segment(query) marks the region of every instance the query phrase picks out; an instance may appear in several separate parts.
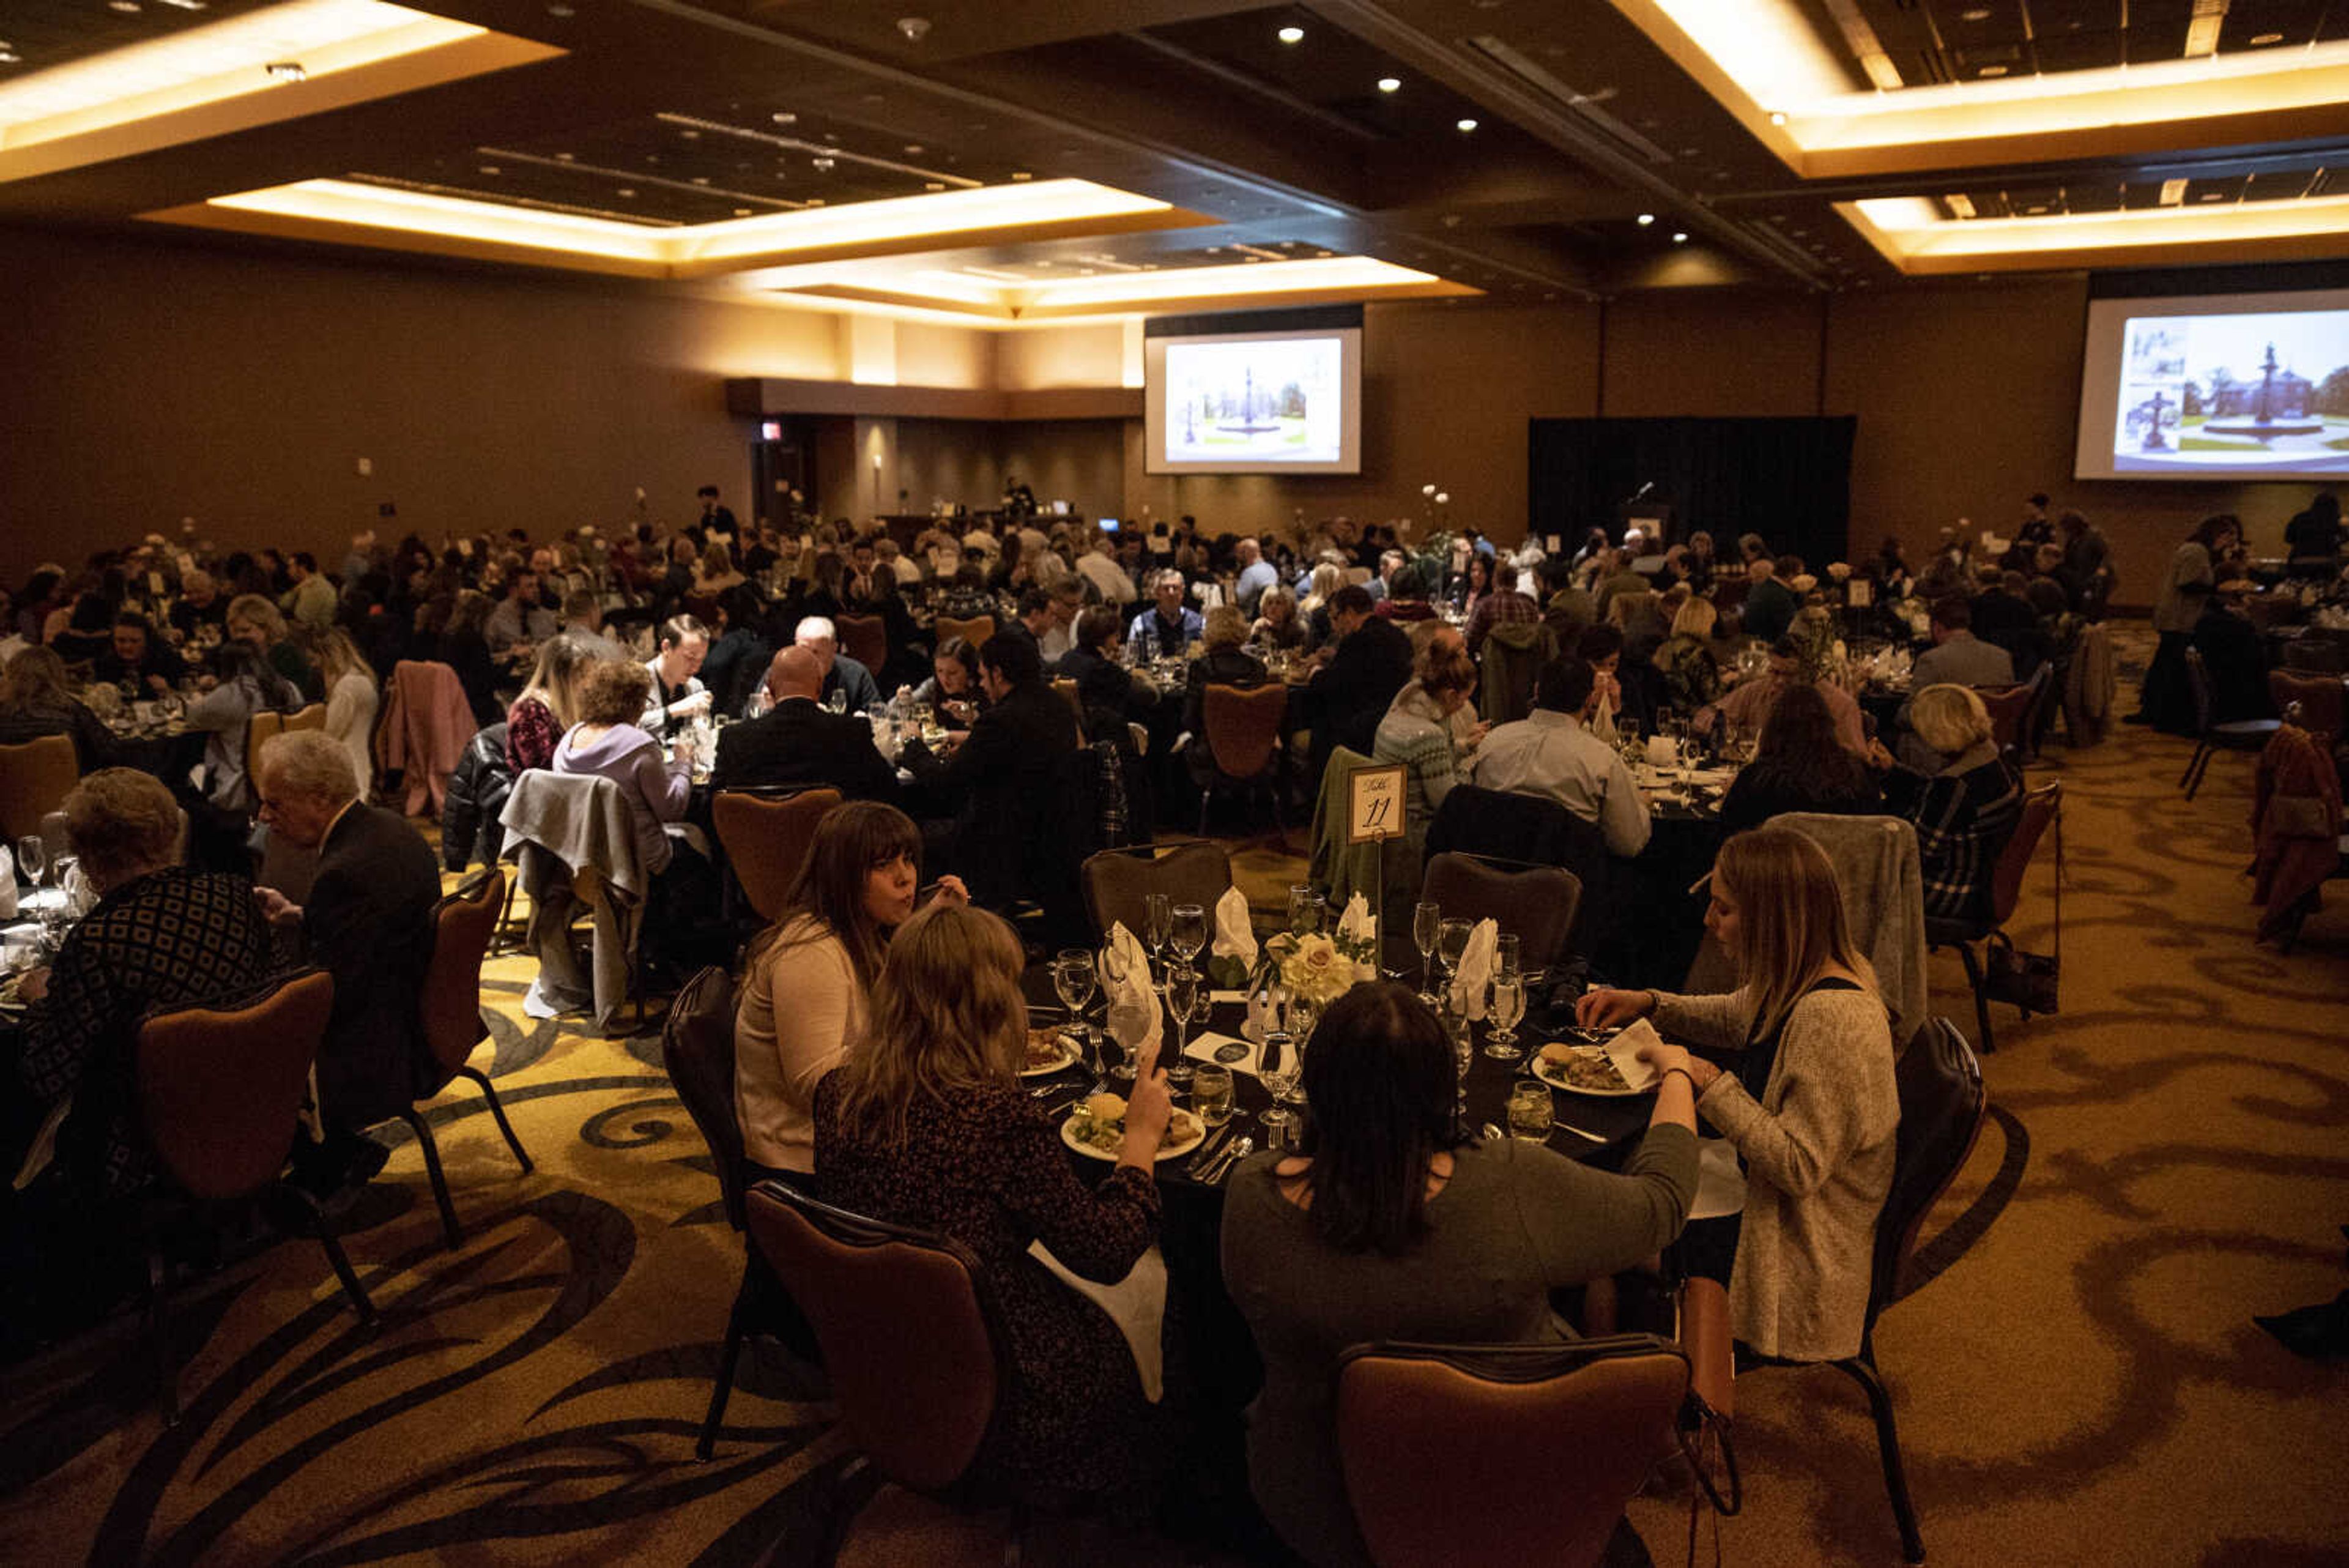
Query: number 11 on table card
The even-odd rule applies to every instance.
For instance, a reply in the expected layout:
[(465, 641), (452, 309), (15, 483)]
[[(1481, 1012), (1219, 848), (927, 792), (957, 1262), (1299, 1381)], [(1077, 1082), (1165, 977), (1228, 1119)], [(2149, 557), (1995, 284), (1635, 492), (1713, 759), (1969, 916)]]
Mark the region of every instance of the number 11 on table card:
[(1406, 768), (1402, 764), (1356, 768), (1349, 776), (1348, 844), (1351, 846), (1402, 836)]

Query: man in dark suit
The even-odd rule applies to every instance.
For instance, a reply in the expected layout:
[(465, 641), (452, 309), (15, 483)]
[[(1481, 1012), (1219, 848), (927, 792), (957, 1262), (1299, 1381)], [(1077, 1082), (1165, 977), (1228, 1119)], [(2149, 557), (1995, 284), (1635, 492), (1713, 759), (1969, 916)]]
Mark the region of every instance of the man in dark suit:
[(263, 746), (258, 776), (262, 821), (296, 847), (316, 849), (316, 869), (305, 902), (296, 906), (274, 888), (255, 888), (264, 915), (275, 926), (300, 929), (308, 959), (332, 973), (335, 982), (333, 1008), (316, 1063), (321, 1112), (332, 1134), (312, 1160), (296, 1158), (297, 1171), (331, 1187), (367, 1179), (388, 1152), (357, 1134), (408, 1107), (421, 1085), (426, 1060), (419, 1002), (435, 938), (433, 910), (440, 893), (439, 868), (425, 840), (398, 814), (363, 803), (347, 751), (322, 732), (293, 732), (274, 737)]
[(1413, 649), (1408, 635), (1392, 621), (1373, 615), (1374, 604), (1365, 587), (1348, 585), (1331, 597), (1329, 612), (1338, 640), (1325, 666), (1312, 676), (1305, 696), (1313, 730), (1311, 767), (1317, 780), (1334, 748), (1341, 745), (1369, 756), (1375, 730), (1395, 696), (1412, 677)]
[(1023, 894), (1038, 898), (1050, 912), (1074, 887), (1075, 847), (1085, 825), (1072, 819), (1069, 766), (1080, 741), (1072, 707), (1049, 687), (1032, 643), (999, 631), (980, 650), (980, 682), (991, 703), (976, 720), (964, 741), (943, 761), (917, 739), (900, 754), (903, 765), (955, 812), (947, 856), (982, 907), (999, 908)]
[(764, 684), (776, 707), (760, 718), (722, 729), (710, 783), (713, 790), (787, 784), (823, 785), (839, 789), (846, 798), (890, 800), (896, 792), (895, 772), (876, 750), (870, 723), (861, 716), (829, 713), (819, 701), (824, 674), (815, 654), (796, 645), (774, 655)]

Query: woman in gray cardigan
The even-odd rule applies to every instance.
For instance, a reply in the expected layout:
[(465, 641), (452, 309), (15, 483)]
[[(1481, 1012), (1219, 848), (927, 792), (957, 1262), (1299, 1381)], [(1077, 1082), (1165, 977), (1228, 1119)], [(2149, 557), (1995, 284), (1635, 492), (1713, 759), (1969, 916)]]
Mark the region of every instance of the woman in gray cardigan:
[(1690, 1073), (1700, 1114), (1735, 1147), (1748, 1181), (1743, 1216), (1690, 1227), (1692, 1244), (1706, 1225), (1735, 1226), (1734, 1260), (1727, 1279), (1733, 1334), (1760, 1354), (1810, 1361), (1856, 1355), (1864, 1334), (1877, 1220), (1893, 1178), (1899, 1107), (1889, 1017), (1867, 961), (1851, 941), (1832, 867), (1814, 841), (1790, 829), (1764, 827), (1729, 838), (1716, 860), (1705, 925), (1736, 964), (1744, 986), (1730, 995), (1696, 996), (1600, 989), (1581, 998), (1577, 1016), (1585, 1026), (1608, 1027), (1651, 1016), (1663, 1034), (1734, 1054), (1734, 1068), (1718, 1067), (1676, 1044), (1651, 1045), (1642, 1054), (1662, 1071)]
[(1549, 1291), (1600, 1278), (1651, 1256), (1678, 1235), (1695, 1185), (1695, 1139), (1688, 1070), (1665, 1077), (1646, 1137), (1619, 1175), (1514, 1140), (1464, 1140), (1454, 1128), (1454, 1060), (1440, 1023), (1403, 985), (1359, 984), (1329, 1009), (1304, 1059), (1303, 1084), (1310, 1113), (1301, 1150), (1268, 1153), (1240, 1166), (1229, 1183), (1222, 1228), (1223, 1273), (1233, 1301), (1248, 1323), (1265, 1364), (1264, 1389), (1251, 1409), (1247, 1447), (1251, 1488), (1267, 1519), (1288, 1545), (1317, 1568), (1370, 1568), (1337, 1457), (1332, 1404), (1334, 1366), (1348, 1346), (1383, 1339), (1500, 1345), (1568, 1337), (1550, 1310)]

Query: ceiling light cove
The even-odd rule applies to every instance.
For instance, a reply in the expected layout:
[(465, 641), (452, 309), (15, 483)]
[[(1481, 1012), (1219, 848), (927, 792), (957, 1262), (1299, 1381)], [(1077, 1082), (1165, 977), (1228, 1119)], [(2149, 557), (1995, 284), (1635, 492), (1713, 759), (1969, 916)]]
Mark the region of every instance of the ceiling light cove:
[(1948, 219), (1926, 198), (1899, 198), (1837, 204), (1837, 210), (1900, 271), (1912, 275), (2189, 264), (2201, 253), (2233, 262), (2288, 261), (2339, 256), (2349, 223), (2349, 195), (2215, 206), (2173, 205), (2112, 212), (1997, 219)]
[(2123, 66), (2040, 73), (1987, 67), (1971, 79), (1910, 88), (1866, 61), (1874, 88), (1855, 89), (1842, 60), (1814, 25), (1806, 0), (1611, 0), (1612, 4), (1803, 178), (1821, 179), (2069, 158), (2112, 157), (2176, 147), (2181, 125), (2201, 143), (2280, 141), (2349, 133), (2349, 39), (2302, 47), (2195, 54)]
[(0, 88), (0, 182), (102, 162), (560, 57), (558, 48), (373, 0), (292, 0), (12, 78)]
[(1215, 221), (1155, 200), (1079, 180), (1054, 180), (825, 206), (657, 229), (610, 219), (329, 178), (237, 193), (142, 215), (156, 222), (659, 278), (687, 278), (719, 275), (786, 259), (802, 262), (921, 253), (953, 244), (1012, 244), (1058, 238), (1206, 225)]

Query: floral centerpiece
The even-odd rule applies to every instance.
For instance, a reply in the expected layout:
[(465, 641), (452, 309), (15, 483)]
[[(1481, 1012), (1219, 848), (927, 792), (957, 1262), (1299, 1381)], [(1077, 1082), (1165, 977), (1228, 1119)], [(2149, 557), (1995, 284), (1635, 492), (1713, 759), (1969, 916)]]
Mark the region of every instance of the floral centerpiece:
[(1377, 929), (1361, 895), (1355, 894), (1340, 915), (1333, 932), (1280, 932), (1267, 940), (1264, 965), (1278, 975), (1279, 983), (1294, 997), (1318, 1009), (1325, 1008), (1354, 985), (1377, 977)]

